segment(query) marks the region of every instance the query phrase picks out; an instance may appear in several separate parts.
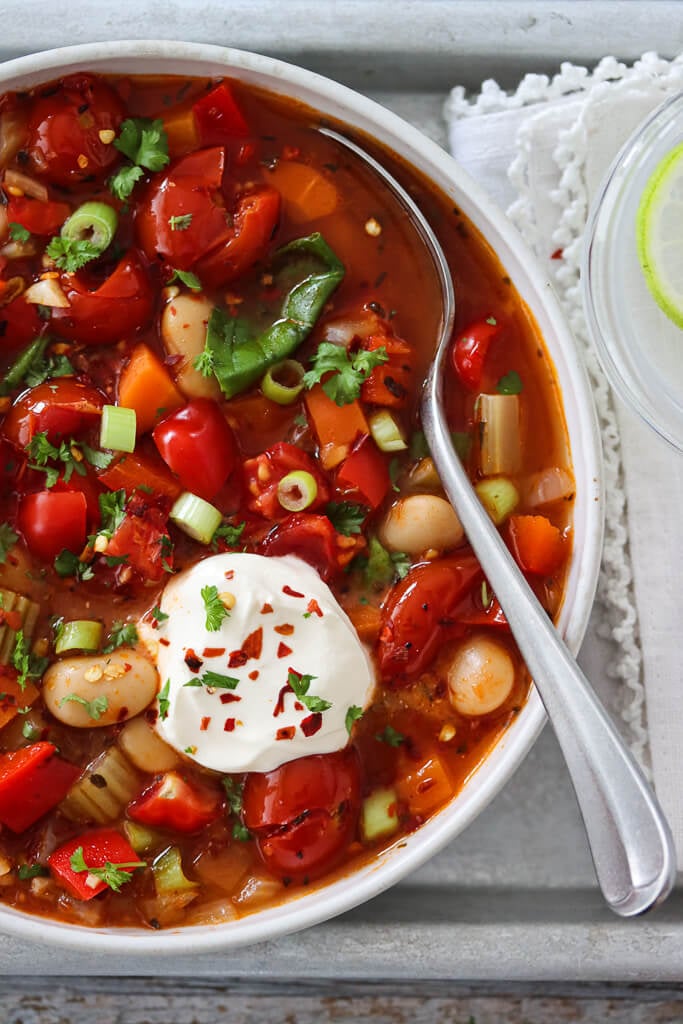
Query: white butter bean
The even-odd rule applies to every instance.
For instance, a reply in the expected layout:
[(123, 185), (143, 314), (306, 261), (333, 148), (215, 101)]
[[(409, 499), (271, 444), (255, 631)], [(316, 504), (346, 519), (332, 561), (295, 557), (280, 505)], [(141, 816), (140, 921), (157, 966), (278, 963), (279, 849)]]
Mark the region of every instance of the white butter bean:
[(156, 668), (149, 660), (136, 650), (121, 648), (111, 654), (90, 656), (77, 656), (65, 658), (50, 665), (43, 678), (43, 697), (48, 710), (61, 722), (72, 727), (88, 728), (112, 725), (137, 715), (153, 701), (158, 689), (158, 674)]
[(510, 695), (515, 681), (515, 666), (511, 655), (504, 646), (484, 636), (473, 636), (459, 647), (448, 671), (449, 699), (455, 710), (464, 716), (473, 717), (488, 714), (498, 709)]
[(130, 720), (119, 735), (118, 743), (132, 763), (142, 771), (154, 774), (171, 770), (177, 765), (179, 759), (176, 753), (150, 726), (143, 717), (137, 717)]
[(193, 398), (202, 397), (218, 399), (221, 393), (219, 386), (214, 376), (206, 377), (194, 368), (194, 360), (204, 350), (208, 320), (213, 308), (213, 303), (201, 296), (181, 294), (169, 301), (163, 311), (161, 321), (161, 334), (165, 349), (169, 355), (182, 355), (182, 360), (174, 369), (177, 385), (186, 397)]
[(405, 552), (410, 555), (419, 555), (429, 550), (442, 551), (456, 547), (462, 542), (464, 535), (462, 526), (453, 508), (444, 498), (431, 494), (416, 494), (399, 499), (388, 511), (379, 532), (381, 542), (390, 550)]

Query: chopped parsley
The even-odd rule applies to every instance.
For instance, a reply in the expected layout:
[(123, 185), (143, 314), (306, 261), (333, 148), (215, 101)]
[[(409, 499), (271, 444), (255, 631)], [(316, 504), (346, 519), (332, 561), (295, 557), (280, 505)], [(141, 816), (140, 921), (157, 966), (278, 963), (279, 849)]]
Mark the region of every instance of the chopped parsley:
[(404, 743), (405, 739), (404, 735), (394, 729), (391, 725), (387, 724), (382, 732), (375, 735), (375, 739), (392, 747), (397, 747)]
[(169, 618), (168, 614), (162, 612), (159, 607), (155, 605), (150, 613), (154, 621), (158, 624), (165, 621)]
[(294, 671), (290, 670), (288, 674), (288, 683), (298, 700), (312, 713), (319, 713), (328, 710), (333, 704), (320, 697), (308, 694), (311, 682), (318, 677), (306, 674), (300, 674)]
[(384, 346), (372, 351), (360, 350), (350, 355), (344, 347), (328, 342), (321, 342), (312, 360), (312, 368), (304, 374), (303, 383), (308, 390), (321, 381), (322, 377), (328, 373), (333, 372), (331, 376), (322, 383), (323, 390), (337, 405), (341, 406), (351, 403), (359, 397), (361, 386), (375, 367), (387, 362), (388, 356)]
[(229, 523), (224, 523), (219, 526), (214, 533), (211, 542), (211, 546), (214, 551), (218, 550), (220, 540), (228, 547), (234, 547), (238, 545), (242, 534), (247, 523), (243, 522), (237, 525), (233, 525)]
[(112, 628), (106, 645), (103, 649), (103, 653), (107, 654), (112, 652), (120, 646), (134, 646), (138, 641), (138, 634), (135, 625), (131, 623), (124, 624), (120, 621), (113, 621)]
[(371, 536), (368, 543), (368, 554), (354, 560), (354, 566), (362, 569), (366, 584), (373, 587), (380, 587), (406, 577), (411, 565), (409, 556), (403, 552), (390, 552), (385, 549), (377, 537)]
[(203, 601), (206, 614), (205, 627), (207, 631), (213, 632), (218, 631), (221, 627), (223, 620), (228, 617), (230, 613), (221, 600), (216, 585), (207, 585), (201, 589), (201, 596)]
[(9, 222), (9, 233), (12, 241), (23, 242), (27, 242), (31, 236), (31, 232), (22, 225), (16, 222)]
[(523, 389), (523, 384), (520, 376), (517, 371), (513, 370), (501, 377), (496, 386), (498, 393), (504, 395), (516, 395), (521, 393)]
[(12, 654), (12, 664), (18, 673), (17, 682), (21, 689), (25, 688), (27, 680), (40, 678), (48, 666), (48, 659), (44, 657), (38, 657), (30, 653), (27, 648), (23, 630), (19, 629), (16, 633), (15, 644)]
[(18, 535), (6, 521), (0, 524), (0, 564), (5, 564), (8, 553), (18, 540)]
[(234, 677), (227, 676), (211, 671), (207, 671), (200, 677), (194, 677), (183, 685), (186, 687), (198, 687), (203, 686), (214, 689), (225, 689), (234, 690), (239, 683), (239, 679)]
[(82, 580), (86, 581), (94, 577), (94, 571), (92, 567), (89, 563), (81, 561), (77, 555), (67, 549), (63, 549), (54, 561), (54, 568), (59, 576), (64, 577), (74, 576)]
[(354, 723), (362, 718), (364, 712), (360, 706), (355, 705), (351, 705), (347, 710), (345, 718), (345, 724), (348, 735), (351, 735), (352, 730)]
[(143, 177), (144, 173), (143, 168), (133, 165), (124, 165), (108, 180), (108, 186), (115, 198), (124, 201), (129, 198), (137, 182)]
[(98, 533), (110, 539), (125, 517), (125, 507), (127, 499), (125, 490), (120, 490), (101, 493), (98, 499), (101, 517), (101, 527)]
[(47, 246), (46, 253), (60, 269), (68, 273), (74, 273), (91, 261), (101, 255), (101, 249), (89, 240), (54, 236)]
[(64, 704), (70, 702), (76, 703), (84, 707), (89, 717), (96, 721), (100, 719), (102, 714), (108, 710), (109, 703), (106, 695), (102, 694), (90, 700), (74, 693), (70, 693), (63, 697), (59, 703), (60, 708)]
[(30, 880), (36, 877), (46, 877), (49, 873), (48, 868), (38, 863), (32, 864), (23, 864), (18, 867), (17, 874), (18, 878), (23, 881)]
[(30, 741), (38, 739), (41, 733), (41, 729), (27, 720), (22, 724), (22, 736)]
[(167, 220), (172, 231), (184, 231), (188, 229), (192, 221), (192, 213), (188, 214), (172, 216)]
[(225, 776), (221, 781), (225, 791), (229, 811), (236, 819), (233, 824), (232, 834), (235, 839), (239, 841), (249, 841), (252, 837), (250, 832), (242, 822), (239, 817), (243, 808), (243, 796), (244, 784), (229, 776)]
[(132, 877), (131, 869), (146, 867), (146, 862), (140, 861), (113, 863), (107, 860), (103, 867), (90, 867), (85, 863), (83, 847), (79, 846), (70, 857), (70, 868), (77, 873), (86, 872), (103, 882), (115, 892), (120, 892), (121, 886), (126, 883), (131, 881)]
[(147, 118), (128, 118), (122, 123), (119, 135), (114, 141), (114, 146), (130, 160), (132, 164), (121, 166), (108, 181), (108, 187), (114, 196), (123, 201), (129, 198), (136, 184), (144, 176), (143, 168), (152, 171), (159, 171), (169, 163), (168, 146), (168, 139), (161, 120), (151, 120)]
[[(166, 282), (168, 286), (178, 280), (191, 290), (197, 292), (202, 290), (202, 285), (199, 279), (194, 273), (173, 268), (171, 277)], [(203, 369), (201, 372), (207, 375)], [(201, 356), (196, 358), (200, 360)]]
[(170, 678), (167, 678), (166, 682), (159, 692), (157, 697), (159, 708), (159, 715), (162, 720), (167, 718), (168, 716), (170, 705), (169, 693), (170, 685)]
[(67, 356), (50, 354), (46, 356), (42, 356), (31, 363), (24, 375), (24, 381), (28, 386), (33, 387), (50, 379), (75, 375), (75, 370)]
[(34, 434), (26, 448), (29, 458), (34, 459), (29, 464), (30, 468), (46, 473), (46, 487), (50, 488), (56, 484), (60, 473), (60, 466), (49, 466), (48, 462), (63, 463), (63, 482), (68, 483), (74, 472), (81, 476), (87, 475), (86, 462), (99, 469), (105, 469), (109, 464), (113, 456), (109, 454), (92, 448), (86, 444), (72, 440), (68, 442), (62, 442), (58, 448), (48, 441), (46, 431)]
[(325, 512), (337, 532), (347, 536), (361, 533), (363, 523), (368, 513), (367, 509), (360, 505), (347, 501), (341, 502), (330, 502), (326, 507)]

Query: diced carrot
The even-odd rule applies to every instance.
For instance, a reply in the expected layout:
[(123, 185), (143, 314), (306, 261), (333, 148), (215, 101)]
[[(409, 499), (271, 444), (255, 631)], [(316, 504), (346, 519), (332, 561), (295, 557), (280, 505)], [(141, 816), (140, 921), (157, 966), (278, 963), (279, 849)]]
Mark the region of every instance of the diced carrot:
[(38, 697), (38, 691), (28, 680), (22, 689), (15, 679), (3, 674), (0, 678), (0, 730), (17, 716), (18, 708), (24, 708), (33, 704)]
[(268, 180), (281, 194), (289, 219), (295, 223), (299, 223), (324, 217), (333, 213), (339, 203), (339, 196), (336, 186), (318, 170), (303, 163), (287, 160), (280, 160), (269, 173)]
[(186, 107), (176, 107), (169, 111), (163, 118), (163, 125), (168, 139), (169, 155), (172, 160), (194, 151), (199, 148), (199, 136), (192, 106)]
[(154, 494), (159, 495), (175, 500), (183, 489), (178, 479), (174, 477), (160, 459), (140, 452), (122, 455), (99, 475), (100, 482), (110, 490), (124, 489), (128, 497), (138, 489), (148, 490)]
[(411, 762), (405, 754), (400, 760), (399, 776), (396, 783), (398, 799), (406, 803), (411, 814), (421, 818), (426, 817), (445, 803), (453, 796), (454, 788), (444, 764), (435, 752), (422, 763)]
[(382, 622), (382, 614), (380, 609), (372, 605), (362, 605), (358, 604), (345, 609), (347, 614), (355, 628), (360, 640), (369, 644), (374, 644), (378, 638)]
[(508, 522), (509, 536), (513, 553), (519, 565), (524, 571), (539, 575), (549, 575), (559, 568), (567, 554), (567, 544), (561, 532), (547, 517), (539, 515), (512, 515)]
[(167, 414), (185, 404), (185, 400), (175, 385), (170, 375), (160, 360), (147, 345), (141, 343), (135, 347), (126, 366), (121, 374), (119, 382), (119, 405), (136, 410), (138, 434), (145, 433), (150, 430)]
[(348, 456), (354, 444), (362, 437), (369, 435), (369, 426), (358, 400), (339, 407), (324, 391), (319, 383), (306, 393), (305, 401), (309, 417), (320, 447), (320, 457), (323, 467), (328, 470), (334, 468)]

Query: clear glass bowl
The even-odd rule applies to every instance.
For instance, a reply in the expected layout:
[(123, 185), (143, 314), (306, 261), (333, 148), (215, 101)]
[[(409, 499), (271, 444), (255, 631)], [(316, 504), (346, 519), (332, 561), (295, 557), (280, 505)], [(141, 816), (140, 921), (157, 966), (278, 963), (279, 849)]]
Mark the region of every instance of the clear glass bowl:
[(659, 307), (649, 291), (637, 256), (636, 233), (636, 216), (640, 198), (652, 173), (660, 162), (683, 138), (683, 93), (663, 103), (632, 135), (614, 161), (591, 208), (585, 237), (582, 270), (582, 289), (587, 323), (604, 369), (615, 390), (649, 425), (679, 451), (683, 451), (683, 331), (673, 323)]

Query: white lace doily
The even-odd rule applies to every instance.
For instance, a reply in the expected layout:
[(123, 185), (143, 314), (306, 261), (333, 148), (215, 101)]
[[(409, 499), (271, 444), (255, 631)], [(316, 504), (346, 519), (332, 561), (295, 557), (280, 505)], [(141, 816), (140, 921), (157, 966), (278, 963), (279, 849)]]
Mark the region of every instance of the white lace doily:
[[(595, 397), (603, 442), (606, 502), (605, 542), (597, 597), (603, 632), (615, 640), (616, 660), (607, 671), (620, 683), (618, 708), (626, 727), (628, 740), (637, 758), (648, 767), (649, 757), (641, 652), (626, 521), (621, 441), (613, 397), (587, 333), (579, 285), (582, 240), (590, 198), (613, 155), (643, 117), (669, 94), (683, 89), (683, 55), (670, 63), (649, 52), (631, 67), (605, 56), (593, 71), (565, 62), (556, 76), (527, 75), (512, 94), (504, 92), (494, 80), (486, 81), (476, 97), (468, 97), (462, 87), (454, 88), (445, 107), (453, 143), (458, 134), (457, 121), (485, 117), (500, 130), (502, 118), (494, 116), (517, 111), (512, 123), (512, 150), (508, 155), (508, 180), (516, 196), (506, 211), (547, 269), (571, 327), (581, 345)], [(602, 154), (595, 154), (595, 117), (601, 117)], [(618, 113), (618, 117), (605, 117), (605, 109)]]

